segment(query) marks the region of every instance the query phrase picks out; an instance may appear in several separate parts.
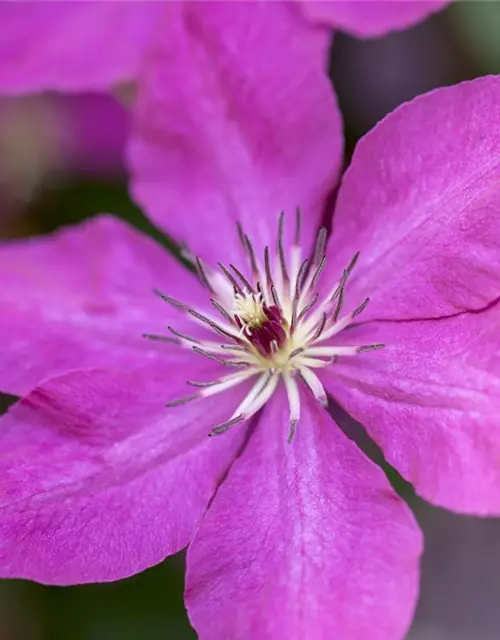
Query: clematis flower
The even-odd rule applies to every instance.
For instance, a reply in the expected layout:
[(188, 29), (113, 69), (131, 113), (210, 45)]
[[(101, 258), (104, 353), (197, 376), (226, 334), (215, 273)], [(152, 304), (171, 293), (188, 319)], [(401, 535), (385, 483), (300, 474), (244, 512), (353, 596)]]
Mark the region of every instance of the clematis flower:
[[(107, 217), (87, 222), (83, 228), (5, 247), (1, 253), (3, 291), (1, 385), (13, 380), (27, 394), (0, 421), (0, 573), (55, 584), (115, 580), (142, 570), (189, 544), (186, 599), (190, 619), (201, 638), (402, 638), (409, 627), (417, 595), (421, 535), (409, 511), (380, 470), (341, 431), (323, 405), (327, 393), (363, 424), (389, 460), (424, 498), (437, 505), (472, 514), (499, 514), (499, 441), (494, 425), (499, 406), (499, 168), (500, 77), (490, 77), (435, 91), (397, 109), (359, 143), (332, 210), (329, 197), (340, 162), (339, 116), (318, 64), (323, 36), (278, 37), (267, 29), (266, 10), (251, 19), (227, 3), (217, 13), (179, 12), (152, 56), (147, 81), (138, 102), (138, 120), (131, 152), (135, 192), (153, 218), (190, 251), (187, 255), (198, 275), (178, 264), (153, 241)], [(284, 60), (294, 67), (293, 79), (280, 83)], [(328, 238), (321, 229), (325, 218), (332, 231)], [(258, 46), (262, 56), (247, 63)]]
[[(42, 1), (34, 3), (0, 2), (0, 92), (21, 93), (48, 90), (74, 91), (105, 90), (122, 83), (140, 82), (150, 46), (162, 38), (162, 30), (157, 28), (168, 18), (172, 3), (152, 1), (110, 2), (61, 2), (57, 4)], [(289, 9), (313, 27), (341, 29), (360, 37), (378, 36), (396, 29), (404, 29), (417, 23), (448, 4), (450, 0), (386, 1), (329, 0), (320, 2), (297, 0), (296, 6)], [(255, 2), (239, 2), (242, 12), (248, 11), (248, 5), (253, 5), (253, 10), (260, 11)], [(273, 19), (274, 9), (269, 9), (269, 16)], [(278, 9), (274, 19), (280, 19)], [(217, 11), (217, 4), (209, 10)]]

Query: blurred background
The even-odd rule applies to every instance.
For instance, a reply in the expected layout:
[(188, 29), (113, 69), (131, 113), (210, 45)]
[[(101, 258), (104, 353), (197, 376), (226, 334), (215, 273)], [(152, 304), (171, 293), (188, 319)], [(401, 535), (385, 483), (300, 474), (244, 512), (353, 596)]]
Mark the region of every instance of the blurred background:
[[(140, 225), (144, 221), (127, 194), (123, 149), (130, 124), (126, 107), (110, 96), (90, 94), (71, 96), (48, 95), (19, 99), (0, 99), (0, 237), (7, 243), (9, 238), (43, 233), (103, 211), (112, 212)], [(374, 41), (360, 42), (338, 33), (332, 47), (330, 71), (345, 119), (349, 157), (358, 138), (401, 102), (434, 88), (491, 73), (500, 74), (500, 1), (461, 1), (415, 28)], [(183, 558), (179, 555), (142, 574), (119, 583), (63, 588), (50, 588), (22, 581), (0, 581), (0, 640), (99, 640), (103, 639), (180, 640), (194, 638), (183, 607)], [(427, 506), (402, 488), (417, 516), (426, 536), (421, 599), (409, 640), (496, 640), (500, 639), (500, 521), (461, 517)], [(0, 396), (0, 412), (5, 411), (12, 399)]]

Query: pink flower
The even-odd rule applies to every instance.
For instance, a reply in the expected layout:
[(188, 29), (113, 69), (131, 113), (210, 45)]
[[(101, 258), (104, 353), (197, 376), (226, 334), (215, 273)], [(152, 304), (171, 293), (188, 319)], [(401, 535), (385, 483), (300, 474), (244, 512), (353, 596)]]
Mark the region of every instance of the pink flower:
[[(161, 40), (169, 16), (172, 2), (142, 1), (124, 2), (72, 2), (0, 3), (0, 92), (21, 93), (53, 89), (65, 91), (105, 90), (117, 84), (134, 82), (141, 79), (144, 60), (154, 43)], [(303, 17), (312, 24), (341, 29), (362, 37), (378, 36), (393, 30), (412, 26), (448, 4), (450, 0), (435, 0), (347, 1), (343, 0), (321, 1), (299, 0), (293, 10), (298, 18)], [(253, 5), (253, 10), (260, 11), (255, 2), (239, 3), (239, 7)], [(210, 11), (218, 12), (217, 4), (203, 3)], [(241, 9), (245, 14), (247, 7)]]
[[(156, 221), (200, 258), (198, 280), (151, 240), (105, 216), (80, 228), (6, 246), (0, 251), (2, 353), (0, 387), (27, 395), (3, 417), (0, 427), (0, 574), (58, 584), (119, 579), (150, 566), (189, 544), (186, 605), (200, 639), (403, 638), (417, 598), (421, 535), (410, 513), (381, 472), (337, 427), (323, 406), (323, 389), (364, 425), (392, 465), (430, 502), (459, 511), (484, 515), (500, 513), (500, 444), (495, 425), (499, 407), (499, 225), (500, 77), (490, 77), (433, 92), (397, 109), (361, 141), (341, 184), (332, 220), (329, 196), (341, 156), (340, 119), (318, 62), (325, 42), (322, 32), (300, 32), (289, 9), (271, 3), (247, 14), (238, 6), (222, 3), (216, 12), (183, 11), (168, 23), (165, 37), (151, 53), (131, 154), (136, 194)], [(326, 245), (314, 243), (325, 216), (333, 231)], [(149, 293), (153, 286), (188, 305), (166, 304)], [(143, 331), (174, 338), (176, 343), (135, 338)], [(294, 227), (296, 205), (302, 208), (304, 221), (298, 243)], [(216, 262), (221, 261), (236, 280), (236, 294), (228, 284)], [(267, 11), (284, 12), (270, 31)], [(201, 396), (179, 405), (176, 401), (193, 392)], [(294, 74), (282, 81), (286, 61)]]

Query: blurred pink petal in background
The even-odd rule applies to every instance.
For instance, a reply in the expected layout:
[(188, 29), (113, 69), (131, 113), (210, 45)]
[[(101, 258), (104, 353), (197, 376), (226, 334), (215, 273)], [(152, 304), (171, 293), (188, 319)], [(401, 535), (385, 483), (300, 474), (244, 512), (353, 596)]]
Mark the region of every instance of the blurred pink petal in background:
[(72, 91), (105, 90), (116, 84), (136, 80), (142, 59), (151, 39), (159, 16), (163, 11), (165, 3), (144, 1), (118, 2), (43, 2), (1, 2), (0, 10), (0, 91), (15, 94), (53, 90)]
[(360, 38), (380, 36), (392, 31), (405, 29), (414, 25), (448, 5), (452, 0), (335, 0), (331, 1), (305, 0), (300, 0), (305, 16), (314, 21), (325, 24)]
[[(127, 2), (39, 2), (35, 3), (5, 2), (0, 3), (0, 91), (17, 94), (52, 89), (71, 91), (106, 89), (118, 84), (137, 80), (141, 74), (140, 67), (153, 39), (162, 39), (158, 24), (168, 4), (180, 4), (163, 2), (131, 1)], [(379, 35), (395, 29), (402, 29), (413, 25), (448, 3), (442, 0), (402, 1), (347, 1), (339, 0), (320, 2), (302, 0), (299, 4), (305, 18), (364, 37)], [(242, 8), (245, 4), (257, 9), (259, 2), (238, 3)]]
[(124, 173), (123, 155), (130, 125), (129, 111), (111, 95), (91, 93), (74, 95), (43, 94), (37, 96), (0, 98), (0, 230), (6, 219), (16, 217), (37, 194), (38, 190), (63, 183), (73, 171), (83, 177), (106, 178), (121, 177)]

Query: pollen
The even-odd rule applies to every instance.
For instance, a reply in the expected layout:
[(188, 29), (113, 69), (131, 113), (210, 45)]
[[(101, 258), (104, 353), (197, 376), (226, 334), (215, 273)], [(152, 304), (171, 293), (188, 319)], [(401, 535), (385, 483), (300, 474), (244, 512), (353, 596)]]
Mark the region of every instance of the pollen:
[(250, 334), (252, 330), (261, 327), (266, 321), (266, 315), (264, 309), (264, 303), (262, 294), (256, 294), (247, 292), (242, 295), (236, 293), (234, 297), (233, 310), (234, 317), (238, 317), (246, 332)]
[(219, 270), (211, 270), (197, 258), (195, 264), (200, 280), (207, 290), (211, 305), (216, 313), (202, 313), (163, 293), (154, 290), (165, 301), (189, 315), (194, 322), (206, 325), (214, 333), (214, 340), (198, 340), (169, 327), (172, 338), (145, 333), (149, 339), (175, 341), (180, 347), (193, 350), (193, 357), (206, 357), (234, 370), (210, 382), (186, 381), (196, 392), (166, 405), (172, 407), (223, 392), (251, 380), (250, 390), (227, 421), (214, 427), (209, 435), (219, 435), (256, 414), (270, 399), (280, 384), (284, 385), (288, 399), (290, 420), (289, 441), (293, 440), (300, 418), (301, 392), (311, 393), (320, 404), (327, 406), (327, 395), (318, 374), (323, 368), (334, 365), (338, 358), (352, 356), (382, 348), (383, 344), (335, 345), (335, 336), (348, 327), (370, 302), (366, 298), (354, 311), (343, 313), (344, 294), (348, 279), (359, 257), (357, 253), (329, 291), (318, 287), (326, 261), (326, 229), (320, 229), (312, 255), (304, 258), (300, 243), (301, 215), (297, 210), (294, 239), (287, 256), (284, 243), (284, 214), (280, 214), (275, 251), (265, 247), (262, 264), (258, 261), (251, 241), (239, 225), (238, 232), (248, 263), (240, 266), (219, 264)]

